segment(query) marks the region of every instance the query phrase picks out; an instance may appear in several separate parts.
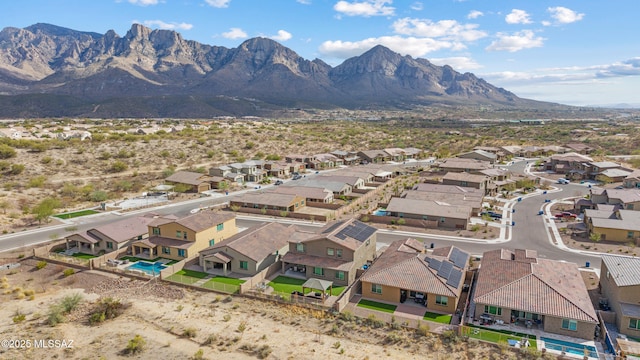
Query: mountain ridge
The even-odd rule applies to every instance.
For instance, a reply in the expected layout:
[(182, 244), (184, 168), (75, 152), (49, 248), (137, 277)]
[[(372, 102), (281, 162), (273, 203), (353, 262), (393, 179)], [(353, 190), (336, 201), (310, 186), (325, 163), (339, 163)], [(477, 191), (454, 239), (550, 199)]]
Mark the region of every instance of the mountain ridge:
[[(200, 99), (209, 105), (185, 116), (205, 117), (220, 113), (239, 115), (258, 115), (255, 104), (239, 109), (229, 103), (240, 98), (262, 102), (261, 109), (294, 106), (334, 108), (403, 108), (433, 104), (480, 105), (515, 108), (548, 108), (560, 105), (519, 98), (507, 90), (492, 85), (471, 73), (459, 73), (449, 66), (437, 66), (425, 59), (398, 54), (383, 46), (379, 45), (334, 67), (319, 59), (306, 60), (292, 50), (271, 39), (259, 37), (248, 39), (235, 48), (227, 48), (184, 39), (180, 33), (170, 30), (154, 30), (135, 23), (123, 37), (111, 30), (103, 34), (73, 30), (49, 24), (38, 23), (22, 29), (8, 27), (0, 31), (0, 95), (29, 97), (34, 94), (47, 94), (54, 96), (69, 96), (86, 105), (80, 110), (61, 111), (60, 116), (84, 115), (85, 107), (94, 108), (104, 102), (115, 104), (117, 98), (127, 98), (127, 104), (141, 104), (153, 97), (192, 97)], [(0, 111), (0, 116), (13, 116), (18, 109), (11, 107)], [(149, 116), (167, 116), (160, 111)], [(47, 104), (38, 104), (37, 109), (47, 108)], [(97, 116), (110, 116), (100, 112)], [(37, 117), (40, 110), (32, 114)]]

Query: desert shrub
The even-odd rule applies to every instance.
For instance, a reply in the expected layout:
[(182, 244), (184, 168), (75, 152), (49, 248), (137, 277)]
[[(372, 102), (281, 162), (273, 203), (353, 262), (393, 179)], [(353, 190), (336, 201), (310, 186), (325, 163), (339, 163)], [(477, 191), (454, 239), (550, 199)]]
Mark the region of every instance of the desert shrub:
[(194, 328), (190, 327), (184, 329), (182, 335), (183, 337), (192, 338), (196, 337), (197, 333), (197, 330)]
[(9, 173), (11, 175), (18, 175), (24, 171), (25, 169), (25, 165), (21, 164), (12, 164), (10, 168)]
[(65, 316), (64, 318), (62, 307), (57, 304), (55, 304), (51, 306), (47, 315), (47, 323), (51, 326), (55, 326), (65, 321)]
[(66, 296), (61, 300), (60, 305), (64, 313), (69, 313), (72, 311), (79, 305), (83, 298), (81, 294), (79, 293), (74, 293), (76, 294)]
[(125, 354), (135, 355), (143, 352), (146, 345), (146, 340), (145, 342), (144, 338), (139, 335), (135, 335), (135, 337), (129, 340), (126, 347), (124, 351)]
[(94, 202), (99, 202), (107, 200), (108, 196), (108, 195), (105, 191), (99, 190), (92, 192), (90, 196), (90, 200)]
[(112, 163), (109, 169), (110, 172), (116, 173), (118, 172), (122, 172), (128, 169), (128, 165), (124, 162), (119, 160)]
[(4, 144), (0, 144), (0, 159), (6, 159), (11, 158), (16, 156), (16, 151), (11, 146)]
[(354, 315), (349, 311), (345, 311), (340, 314), (341, 319), (348, 322), (354, 321), (355, 319)]
[(39, 188), (43, 187), (43, 186), (46, 181), (46, 177), (42, 175), (41, 175), (30, 179), (29, 180), (27, 184), (27, 187), (32, 188)]
[(12, 317), (13, 322), (17, 324), (22, 322), (26, 319), (26, 315), (22, 313), (19, 311), (17, 311), (13, 317), (13, 319)]
[(69, 269), (65, 269), (63, 272), (64, 277), (67, 277), (73, 275), (75, 272), (75, 270), (71, 268), (67, 268)]
[(47, 266), (47, 262), (43, 260), (41, 261), (39, 261), (36, 265), (36, 269), (39, 270), (40, 270)]
[(200, 360), (204, 359), (204, 353), (202, 349), (200, 349), (192, 356), (192, 360)]

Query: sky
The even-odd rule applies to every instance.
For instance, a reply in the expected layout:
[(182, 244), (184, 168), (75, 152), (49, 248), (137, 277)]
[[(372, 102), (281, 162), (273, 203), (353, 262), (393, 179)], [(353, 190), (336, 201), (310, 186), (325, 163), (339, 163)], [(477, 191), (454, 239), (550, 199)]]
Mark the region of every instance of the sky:
[(76, 30), (104, 33), (111, 29), (123, 37), (134, 22), (156, 29), (176, 30), (186, 39), (233, 49), (251, 37), (267, 37), (277, 41), (309, 61), (318, 57), (334, 67), (348, 58), (360, 55), (376, 45), (383, 45), (398, 53), (416, 58), (424, 58), (438, 65), (449, 65), (459, 72), (471, 72), (491, 83), (525, 98), (581, 106), (610, 106), (622, 104), (640, 105), (640, 22), (636, 19), (640, 11), (640, 1), (636, 0), (490, 0), (171, 0), (23, 0), (0, 2), (0, 27), (25, 27), (37, 23), (48, 23)]

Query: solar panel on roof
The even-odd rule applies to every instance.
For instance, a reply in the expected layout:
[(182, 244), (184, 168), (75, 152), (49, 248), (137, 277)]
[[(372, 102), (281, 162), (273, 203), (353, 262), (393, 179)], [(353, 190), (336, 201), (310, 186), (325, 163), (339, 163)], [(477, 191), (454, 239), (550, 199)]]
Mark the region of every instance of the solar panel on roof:
[(447, 280), (446, 284), (456, 288), (458, 288), (459, 285), (462, 278), (462, 271), (457, 269), (452, 269), (448, 279)]
[(452, 263), (447, 261), (443, 261), (441, 266), (439, 270), (438, 271), (437, 275), (443, 278), (448, 279), (451, 272), (453, 268), (453, 264)]
[(441, 262), (438, 260), (433, 258), (427, 257), (425, 260), (429, 263), (429, 267), (437, 271), (439, 270), (441, 266)]
[(321, 232), (324, 234), (329, 233), (333, 231), (344, 223), (344, 221), (340, 221), (332, 225), (328, 228), (325, 230)]
[(456, 248), (453, 248), (452, 251), (450, 258), (454, 265), (459, 268), (462, 269), (464, 268), (468, 261), (469, 255)]
[(354, 222), (343, 229), (335, 235), (337, 237), (343, 240), (349, 237), (362, 242), (366, 240), (370, 237), (375, 233), (377, 229), (360, 222)]

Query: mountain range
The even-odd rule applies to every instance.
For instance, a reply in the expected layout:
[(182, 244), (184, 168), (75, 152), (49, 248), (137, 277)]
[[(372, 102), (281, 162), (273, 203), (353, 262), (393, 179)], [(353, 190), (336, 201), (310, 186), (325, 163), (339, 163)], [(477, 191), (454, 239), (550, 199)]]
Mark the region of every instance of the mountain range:
[(437, 66), (424, 59), (401, 55), (379, 45), (334, 67), (318, 59), (308, 61), (278, 42), (265, 38), (251, 38), (233, 49), (185, 40), (178, 32), (167, 30), (153, 30), (135, 23), (122, 38), (112, 30), (104, 34), (77, 31), (49, 24), (36, 24), (22, 29), (7, 27), (0, 32), (0, 117), (82, 116), (93, 117), (209, 117), (225, 115), (266, 115), (279, 109), (296, 108), (405, 109), (434, 104), (488, 106), (503, 108), (549, 108), (558, 105), (519, 98), (507, 90), (492, 85), (471, 73), (459, 73), (449, 66)]

